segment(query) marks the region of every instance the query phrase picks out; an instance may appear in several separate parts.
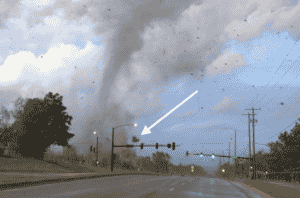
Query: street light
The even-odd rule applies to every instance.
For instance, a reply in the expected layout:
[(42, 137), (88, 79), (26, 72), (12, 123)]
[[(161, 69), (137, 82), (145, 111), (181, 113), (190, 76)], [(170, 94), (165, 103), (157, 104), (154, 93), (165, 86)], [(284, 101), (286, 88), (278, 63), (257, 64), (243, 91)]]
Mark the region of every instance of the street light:
[(112, 128), (112, 144), (111, 159), (111, 172), (113, 172), (114, 159), (114, 155), (113, 151), (114, 147), (114, 130), (120, 127), (125, 126), (131, 126), (136, 127), (138, 126), (137, 123), (133, 123), (135, 124), (130, 124), (122, 125), (115, 127)]
[[(99, 162), (98, 161), (98, 137), (97, 135), (97, 139), (96, 146), (97, 144), (96, 149), (97, 149), (96, 154), (96, 165), (97, 167)], [(96, 131), (92, 132), (96, 135), (97, 134)]]

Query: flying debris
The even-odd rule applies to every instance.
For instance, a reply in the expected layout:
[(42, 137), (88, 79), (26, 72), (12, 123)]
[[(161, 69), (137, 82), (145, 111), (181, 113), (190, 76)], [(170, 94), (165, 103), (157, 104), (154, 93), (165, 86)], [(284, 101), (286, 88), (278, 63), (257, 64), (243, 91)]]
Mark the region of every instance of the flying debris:
[(192, 76), (194, 75), (192, 74), (191, 74)]
[(40, 57), (43, 58), (43, 56)]
[(84, 97), (80, 98), (83, 99), (83, 98)]
[(111, 10), (109, 9), (108, 9), (109, 11)]
[(132, 141), (133, 142), (139, 142), (140, 138), (139, 140), (136, 136), (133, 136)]
[(281, 105), (284, 105), (283, 101), (282, 103), (281, 101)]
[(223, 92), (225, 89), (222, 89)]
[(95, 83), (95, 81), (92, 82)]
[(227, 63), (224, 64), (227, 65)]
[(75, 69), (77, 69), (77, 66), (75, 66)]
[(216, 69), (218, 68), (216, 67), (215, 67)]
[(199, 37), (196, 38), (199, 39)]

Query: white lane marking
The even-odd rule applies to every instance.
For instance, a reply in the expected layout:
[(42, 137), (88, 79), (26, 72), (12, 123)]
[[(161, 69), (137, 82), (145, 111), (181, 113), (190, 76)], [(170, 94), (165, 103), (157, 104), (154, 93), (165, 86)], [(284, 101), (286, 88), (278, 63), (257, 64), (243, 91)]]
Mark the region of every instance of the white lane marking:
[(171, 188), (170, 191), (173, 191), (174, 189), (175, 188)]

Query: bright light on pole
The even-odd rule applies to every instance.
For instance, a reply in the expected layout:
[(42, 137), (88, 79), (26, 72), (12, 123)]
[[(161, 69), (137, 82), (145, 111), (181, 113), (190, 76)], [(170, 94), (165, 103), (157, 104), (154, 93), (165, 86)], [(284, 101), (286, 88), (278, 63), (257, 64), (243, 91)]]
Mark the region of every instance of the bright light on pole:
[(135, 127), (137, 127), (139, 125), (135, 123), (134, 126)]
[(96, 134), (96, 131), (94, 131), (94, 134)]

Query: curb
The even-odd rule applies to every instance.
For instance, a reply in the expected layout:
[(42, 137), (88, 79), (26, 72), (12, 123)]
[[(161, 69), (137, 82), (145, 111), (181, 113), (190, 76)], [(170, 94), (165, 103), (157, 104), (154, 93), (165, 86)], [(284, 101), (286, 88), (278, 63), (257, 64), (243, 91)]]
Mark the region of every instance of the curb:
[(151, 173), (129, 173), (109, 174), (101, 174), (101, 175), (96, 173), (96, 174), (91, 175), (79, 176), (79, 175), (72, 177), (67, 177), (61, 178), (60, 177), (53, 179), (46, 179), (35, 181), (22, 182), (16, 183), (4, 184), (0, 184), (0, 192), (6, 190), (10, 190), (18, 188), (24, 188), (33, 186), (37, 186), (45, 184), (51, 184), (56, 183), (69, 182), (78, 180), (95, 179), (95, 178), (108, 177), (127, 175), (147, 175), (156, 176), (154, 175), (160, 176), (159, 174)]
[(79, 180), (92, 179), (104, 177), (108, 177), (124, 175), (125, 174), (105, 174), (101, 175), (97, 174), (97, 175), (84, 176), (80, 176), (65, 178), (47, 179), (36, 181), (21, 182), (17, 183), (3, 184), (0, 185), (0, 191), (7, 190), (9, 190), (19, 188), (23, 188), (32, 186), (36, 186), (46, 184), (58, 183), (74, 181)]

